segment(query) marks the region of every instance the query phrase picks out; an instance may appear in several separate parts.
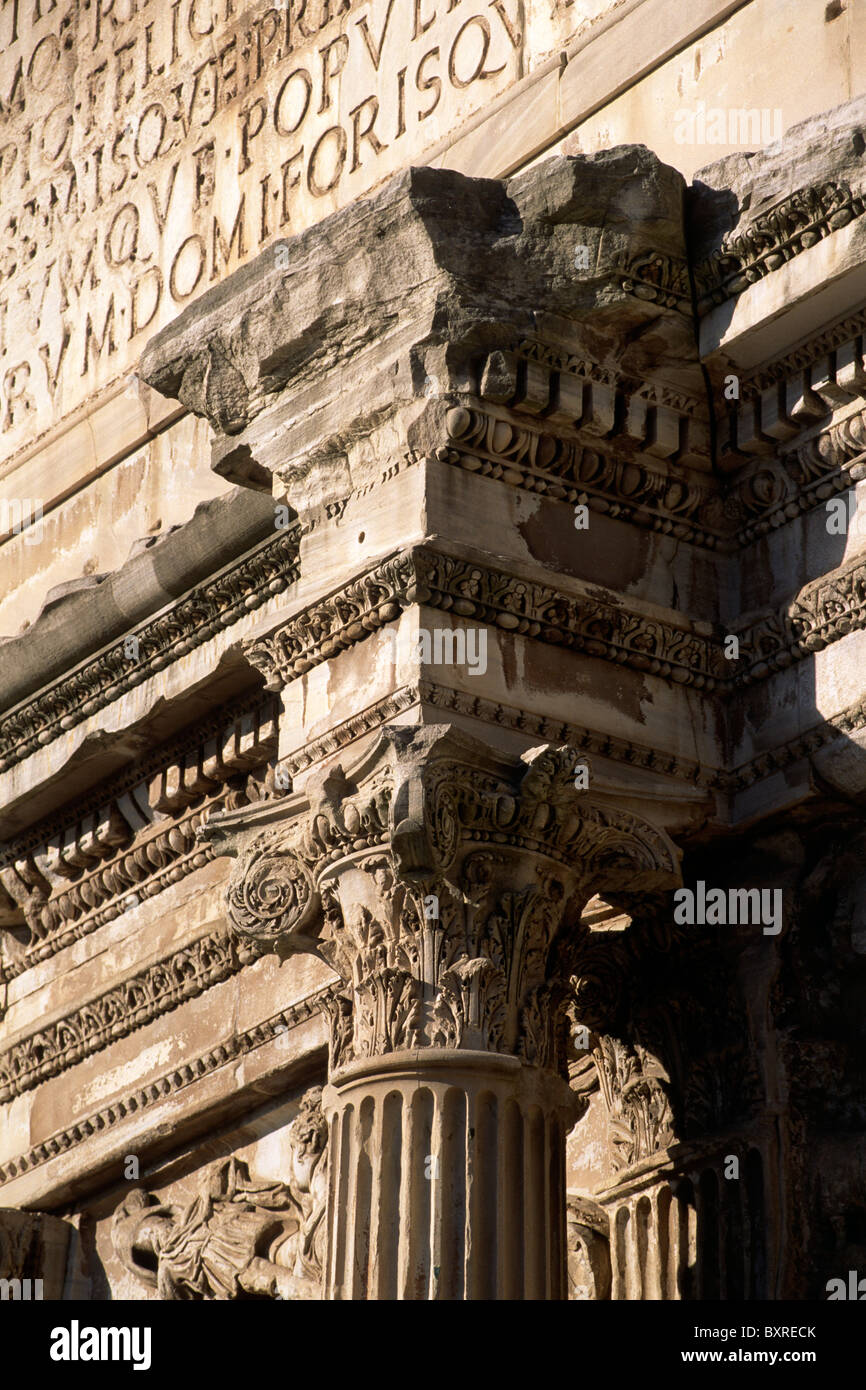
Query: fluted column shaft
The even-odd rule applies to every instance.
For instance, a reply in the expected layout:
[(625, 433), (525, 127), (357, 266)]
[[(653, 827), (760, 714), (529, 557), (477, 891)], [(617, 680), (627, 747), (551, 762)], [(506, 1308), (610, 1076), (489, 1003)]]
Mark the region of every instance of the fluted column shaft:
[(559, 1299), (565, 1297), (565, 1134), (575, 1105), (567, 1086), (556, 1077), (503, 1055), (425, 1048), (351, 1064), (336, 1075), (324, 1094), (329, 1123), (330, 1188), (325, 1297), (336, 1299)]
[(311, 788), (284, 803), (277, 823), (248, 829), (226, 900), (234, 931), (282, 953), (313, 949), (334, 968), (342, 984), (325, 1000), (330, 1022), (329, 1081), (323, 1103), (328, 1116), (330, 1176), (325, 1296), (337, 1299), (558, 1299), (566, 1296), (564, 1163), (566, 1133), (581, 1105), (564, 1078), (566, 1014), (581, 945), (581, 913), (588, 898), (614, 878), (635, 888), (675, 881), (675, 852), (666, 838), (628, 812), (592, 803), (575, 784), (576, 751), (566, 746), (534, 748), (516, 759), (448, 726), (389, 726), (353, 769), (332, 765)]

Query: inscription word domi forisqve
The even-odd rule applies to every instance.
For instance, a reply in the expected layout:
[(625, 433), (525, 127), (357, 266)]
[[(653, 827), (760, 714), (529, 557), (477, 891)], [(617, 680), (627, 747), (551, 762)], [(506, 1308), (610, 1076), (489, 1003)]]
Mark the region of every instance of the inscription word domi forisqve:
[(486, 104), (522, 73), (524, 35), (519, 0), (296, 0), (288, 8), (226, 0), (72, 0), (0, 0), (0, 453), (6, 456), (133, 364), (143, 342), (194, 297), (275, 238), (294, 234), (364, 191), (451, 132), (471, 112)]

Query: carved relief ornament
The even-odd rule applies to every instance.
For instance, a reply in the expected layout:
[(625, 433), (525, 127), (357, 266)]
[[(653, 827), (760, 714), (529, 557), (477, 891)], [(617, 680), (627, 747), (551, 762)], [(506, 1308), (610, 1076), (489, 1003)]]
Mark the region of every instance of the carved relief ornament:
[[(630, 813), (597, 803), (575, 788), (575, 767), (585, 760), (571, 747), (546, 745), (529, 751), (517, 762), (446, 726), (388, 727), (351, 777), (334, 765), (309, 795), (285, 799), (289, 821), (246, 838), (225, 896), (232, 928), (240, 937), (266, 943), (282, 956), (303, 950), (319, 953), (339, 975), (343, 985), (329, 999), (332, 1068), (354, 1059), (425, 1046), (509, 1053), (533, 1065), (559, 1069), (566, 1028), (562, 1006), (572, 987), (581, 942), (580, 913), (589, 896), (611, 885), (637, 891), (671, 887), (677, 880), (677, 852), (667, 837)], [(230, 817), (207, 827), (209, 835), (227, 835)]]
[(159, 1298), (172, 1301), (227, 1300), (243, 1297), (274, 1297), (294, 1301), (320, 1298), (325, 1229), (327, 1125), (321, 1109), (321, 1088), (315, 1087), (302, 1096), (299, 1112), (289, 1129), (290, 1172), (288, 1182), (262, 1182), (251, 1178), (246, 1163), (233, 1157), (213, 1163), (200, 1175), (196, 1194), (186, 1204), (163, 1204), (152, 1194), (135, 1187), (116, 1209), (112, 1221), (112, 1242), (119, 1261), (143, 1283), (157, 1290)]

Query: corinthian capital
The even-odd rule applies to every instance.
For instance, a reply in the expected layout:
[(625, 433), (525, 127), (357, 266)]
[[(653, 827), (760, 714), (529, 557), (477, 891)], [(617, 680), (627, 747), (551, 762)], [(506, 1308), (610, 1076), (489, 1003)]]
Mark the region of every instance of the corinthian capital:
[(654, 891), (677, 882), (677, 853), (666, 836), (628, 812), (596, 802), (575, 784), (580, 755), (568, 746), (543, 746), (511, 759), (448, 726), (390, 727), (350, 774), (334, 765), (313, 791), (282, 803), (289, 819), (250, 838), (238, 859), (226, 896), (233, 930), (281, 952), (316, 949), (342, 978), (343, 988), (332, 1000), (332, 1065), (409, 1048), (434, 1047), (508, 1053), (536, 1066), (558, 1068), (564, 1028), (561, 1007), (570, 989), (582, 941), (580, 912), (594, 893)]

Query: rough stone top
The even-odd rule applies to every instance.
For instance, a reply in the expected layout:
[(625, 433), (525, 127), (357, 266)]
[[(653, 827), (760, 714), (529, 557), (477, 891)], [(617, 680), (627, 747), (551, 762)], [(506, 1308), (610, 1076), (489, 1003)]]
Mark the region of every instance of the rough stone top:
[[(862, 96), (791, 127), (782, 138), (756, 151), (732, 153), (698, 171), (689, 190), (690, 238), (696, 263), (718, 250), (726, 238), (746, 235), (771, 211), (810, 190), (823, 197), (829, 215), (838, 214), (847, 202), (846, 190), (856, 197), (866, 191), (866, 96)], [(790, 232), (797, 230), (797, 208), (789, 209)], [(832, 189), (840, 192), (834, 206)], [(837, 215), (835, 225), (843, 225)]]
[(626, 146), (588, 157), (554, 158), (505, 183), (471, 179), (452, 171), (416, 167), (396, 176), (376, 195), (344, 209), (285, 244), (272, 248), (198, 301), (152, 341), (141, 358), (140, 377), (160, 392), (178, 398), (225, 434), (240, 434), (280, 391), (311, 394), (345, 364), (415, 355), (420, 377), (434, 378), (427, 359), (439, 348), (449, 349), (452, 388), (458, 386), (465, 355), (543, 331), (566, 348), (639, 377), (668, 354), (692, 360), (695, 354), (676, 322), (665, 321), (653, 296), (637, 297), (627, 283), (630, 267), (657, 259), (683, 263), (683, 179), (642, 146)]

